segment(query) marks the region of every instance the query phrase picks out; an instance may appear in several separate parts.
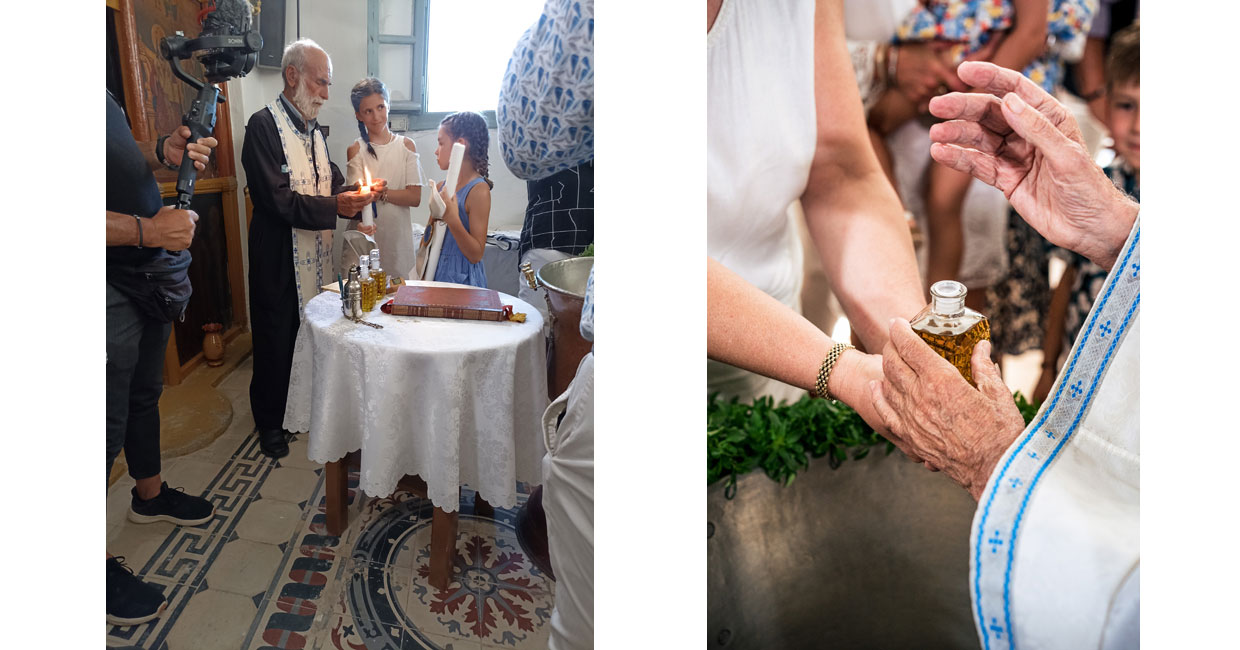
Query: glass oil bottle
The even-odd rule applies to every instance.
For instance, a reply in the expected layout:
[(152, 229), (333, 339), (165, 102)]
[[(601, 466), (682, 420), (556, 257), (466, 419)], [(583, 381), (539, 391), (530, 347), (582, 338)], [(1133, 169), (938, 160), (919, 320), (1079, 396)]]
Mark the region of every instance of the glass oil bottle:
[(369, 255), (359, 256), (360, 278), (362, 285), (362, 308), (364, 312), (369, 312), (374, 308), (375, 298), (375, 284), (374, 280), (369, 273)]
[(989, 339), (990, 331), (988, 320), (985, 316), (965, 306), (966, 287), (957, 281), (937, 281), (931, 288), (931, 301), (910, 323), (913, 330), (941, 356), (953, 365), (971, 385), (976, 386), (971, 373), (971, 358), (974, 348), (978, 342)]
[(387, 273), (381, 268), (379, 248), (375, 247), (370, 254), (370, 265), (371, 269), (370, 274), (375, 279), (376, 287), (376, 301), (381, 303), (385, 298), (387, 290)]

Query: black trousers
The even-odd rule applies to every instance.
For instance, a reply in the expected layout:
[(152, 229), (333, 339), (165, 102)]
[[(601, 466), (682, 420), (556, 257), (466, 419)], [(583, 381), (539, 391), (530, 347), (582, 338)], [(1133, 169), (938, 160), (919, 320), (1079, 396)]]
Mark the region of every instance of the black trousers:
[(124, 448), (129, 474), (136, 479), (149, 478), (160, 474), (160, 420), (158, 406), (163, 386), (163, 360), (172, 324), (153, 321), (142, 316), (124, 294), (108, 283), (106, 298), (106, 426), (107, 474), (109, 478), (115, 458)]
[(258, 429), (282, 429), (294, 348), (300, 322), (295, 291), (293, 287), (272, 296), (261, 290), (256, 291), (252, 282), (250, 303), (253, 347), (253, 373), (250, 388), (250, 398), (253, 417)]

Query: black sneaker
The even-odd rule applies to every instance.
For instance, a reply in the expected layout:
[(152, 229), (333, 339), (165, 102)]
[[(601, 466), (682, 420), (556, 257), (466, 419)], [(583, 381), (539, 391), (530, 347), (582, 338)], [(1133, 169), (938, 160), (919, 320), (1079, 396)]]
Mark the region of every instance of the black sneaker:
[(124, 557), (112, 557), (107, 559), (106, 580), (106, 616), (108, 624), (120, 626), (129, 626), (141, 624), (156, 618), (162, 614), (167, 604), (165, 598), (158, 588), (141, 580), (123, 562)]
[(213, 504), (201, 497), (186, 494), (182, 488), (172, 489), (163, 481), (160, 493), (150, 500), (142, 500), (137, 496), (136, 487), (131, 490), (131, 507), (127, 518), (134, 523), (151, 523), (161, 521), (167, 521), (175, 524), (190, 526), (202, 524), (212, 519), (215, 509)]

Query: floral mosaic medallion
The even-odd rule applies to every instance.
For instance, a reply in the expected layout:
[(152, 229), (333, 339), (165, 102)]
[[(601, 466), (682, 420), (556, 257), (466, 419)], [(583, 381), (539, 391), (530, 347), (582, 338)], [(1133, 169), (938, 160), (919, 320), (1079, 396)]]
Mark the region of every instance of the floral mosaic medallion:
[[(346, 592), (347, 608), (355, 620), (377, 621), (364, 630), (366, 649), (387, 648), (448, 650), (444, 640), (466, 640), (492, 647), (545, 648), (553, 599), (553, 583), (534, 567), (519, 546), (511, 521), (504, 511), (497, 510), (495, 519), (460, 513), (453, 580), (446, 589), (435, 589), (428, 584), (432, 513), (429, 501), (414, 499), (389, 506), (360, 533), (353, 552), (354, 567)], [(337, 647), (356, 647), (346, 643)]]

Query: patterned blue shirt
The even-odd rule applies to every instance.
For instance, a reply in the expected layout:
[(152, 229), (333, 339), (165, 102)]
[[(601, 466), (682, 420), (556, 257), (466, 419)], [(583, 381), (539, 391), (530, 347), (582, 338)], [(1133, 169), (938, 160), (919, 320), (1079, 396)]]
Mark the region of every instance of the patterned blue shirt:
[(593, 0), (548, 0), (537, 23), (524, 33), (513, 52), (504, 75), (497, 110), (498, 139), (505, 164), (516, 177), (529, 181), (539, 180), (593, 159)]

